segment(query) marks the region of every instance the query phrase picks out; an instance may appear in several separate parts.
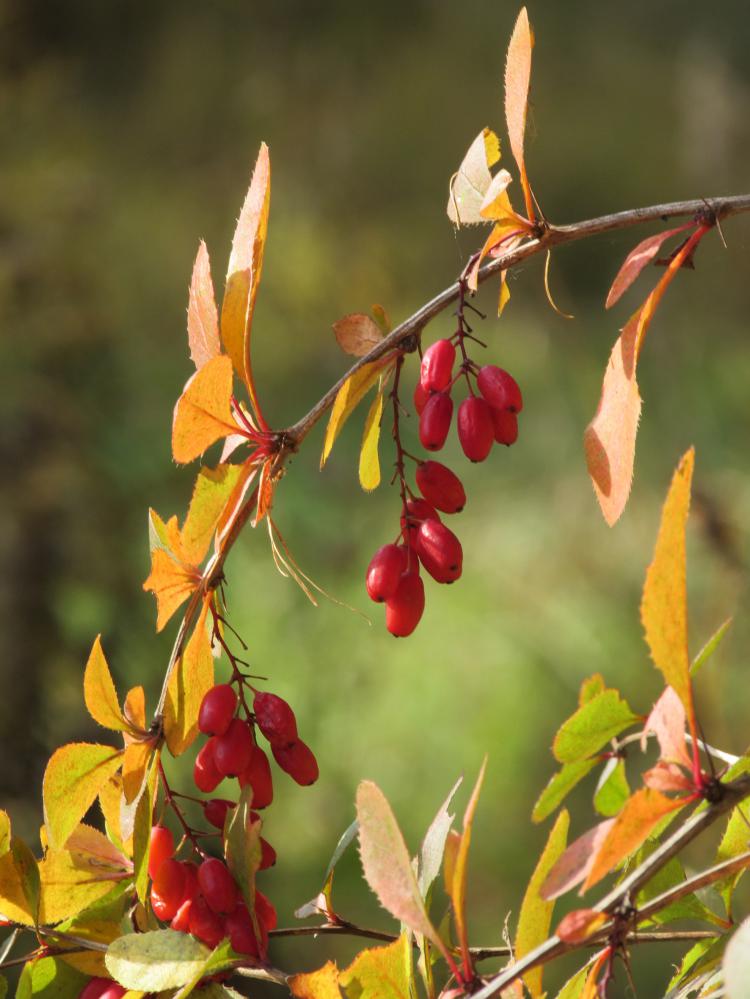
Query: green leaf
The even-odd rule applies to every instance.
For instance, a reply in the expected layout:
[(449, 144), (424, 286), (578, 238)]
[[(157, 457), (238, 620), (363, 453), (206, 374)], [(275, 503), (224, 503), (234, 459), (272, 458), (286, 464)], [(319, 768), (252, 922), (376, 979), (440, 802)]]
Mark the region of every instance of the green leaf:
[(590, 677), (582, 681), (579, 692), (579, 708), (606, 689), (606, 683), (601, 673), (595, 673)]
[(242, 465), (220, 464), (214, 468), (202, 467), (196, 479), (187, 515), (181, 531), (181, 540), (185, 559), (195, 566), (201, 563), (207, 552), (220, 517), (242, 471)]
[(7, 995), (8, 991), (8, 984), (7, 980), (4, 975), (0, 975), (0, 999), (4, 999)]
[(590, 756), (625, 729), (634, 724), (638, 719), (617, 690), (609, 689), (597, 695), (577, 710), (558, 730), (553, 745), (553, 753), (560, 763), (570, 763)]
[(26, 964), (16, 994), (16, 999), (33, 996), (37, 999), (71, 999), (79, 994), (87, 981), (87, 977), (61, 960), (47, 957)]
[[(750, 806), (742, 804), (735, 807), (731, 813), (716, 855), (715, 862), (719, 863), (730, 859), (746, 851), (748, 847), (750, 815)], [(731, 905), (733, 892), (746, 869), (745, 868), (716, 883), (714, 887), (720, 894), (724, 902), (728, 918), (731, 918)]]
[(260, 834), (262, 824), (260, 820), (253, 821), (252, 816), (251, 804), (253, 793), (252, 787), (248, 785), (242, 789), (237, 806), (228, 813), (225, 830), (225, 851), (227, 864), (242, 892), (250, 913), (254, 913), (255, 905), (255, 876), (260, 866), (261, 856)]
[(410, 972), (412, 967), (410, 942), (407, 934), (403, 933), (397, 940), (387, 946), (367, 949), (360, 953), (348, 968), (340, 972), (339, 979), (346, 992), (349, 999), (411, 999), (412, 976)]
[(186, 999), (190, 994), (195, 994), (195, 990), (202, 979), (231, 965), (234, 958), (234, 954), (228, 941), (223, 941), (208, 956), (202, 967), (196, 971), (191, 979), (171, 999)]
[(426, 833), (421, 847), (419, 867), (418, 884), (421, 893), (426, 902), (431, 885), (439, 874), (443, 859), (447, 837), (455, 816), (447, 812), (452, 800), (463, 779), (459, 778), (438, 811)]
[(126, 988), (147, 992), (158, 992), (169, 989), (179, 989), (192, 981), (196, 974), (204, 969), (211, 953), (208, 948), (192, 936), (169, 929), (142, 933), (132, 933), (121, 936), (111, 944), (105, 956), (106, 967), (114, 979)]
[(17, 837), (12, 837), (10, 847), (10, 851), (13, 857), (15, 867), (19, 874), (22, 890), (28, 904), (29, 911), (37, 922), (40, 894), (40, 875), (38, 863), (32, 852), (25, 842)]
[(51, 848), (61, 848), (109, 779), (119, 770), (122, 762), (122, 753), (110, 746), (84, 743), (76, 743), (64, 746), (54, 752), (47, 765), (43, 780), (43, 795), (45, 819)]
[(592, 958), (567, 981), (557, 995), (555, 999), (579, 999), (583, 991), (590, 968), (596, 958)]
[(553, 812), (581, 780), (601, 761), (596, 757), (565, 764), (558, 772), (554, 774), (537, 800), (532, 813), (532, 820), (536, 823), (541, 822)]
[(153, 821), (153, 807), (155, 798), (156, 784), (158, 769), (158, 754), (152, 762), (151, 769), (139, 798), (130, 807), (136, 806), (133, 822), (133, 856), (136, 892), (139, 900), (145, 904), (148, 893), (148, 861), (150, 842), (150, 833)]
[(723, 639), (734, 619), (730, 617), (724, 621), (709, 639), (695, 657), (692, 662), (690, 668), (691, 675), (695, 675), (702, 666), (711, 658)]
[(368, 492), (375, 490), (379, 486), (381, 478), (378, 448), (379, 444), (383, 403), (382, 385), (372, 402), (367, 415), (364, 427), (359, 459), (359, 479), (362, 489)]
[[(693, 894), (677, 900), (649, 918), (648, 923), (665, 924), (676, 920), (687, 919), (700, 920), (716, 924), (724, 922)], [(652, 899), (684, 882), (686, 878), (684, 869), (680, 860), (674, 857), (658, 870), (636, 896), (636, 907), (641, 908)], [(633, 861), (633, 867), (639, 866), (658, 846), (657, 841), (650, 841), (639, 850)]]
[(729, 940), (729, 936), (723, 935), (715, 939), (707, 939), (698, 941), (684, 956), (679, 967), (668, 984), (667, 991), (671, 992), (679, 984), (689, 977), (693, 978), (701, 972), (718, 964)]
[(597, 812), (606, 817), (610, 817), (619, 813), (630, 795), (630, 789), (627, 779), (624, 760), (613, 757), (608, 761), (603, 770), (594, 795), (594, 806)]

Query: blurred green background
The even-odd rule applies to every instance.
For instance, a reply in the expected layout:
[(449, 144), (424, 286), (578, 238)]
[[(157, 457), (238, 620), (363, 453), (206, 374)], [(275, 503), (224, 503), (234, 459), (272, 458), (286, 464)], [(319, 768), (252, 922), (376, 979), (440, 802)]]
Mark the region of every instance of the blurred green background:
[[(0, 482), (0, 790), (18, 831), (34, 839), (41, 816), (40, 779), (48, 754), (64, 741), (103, 737), (84, 712), (80, 678), (92, 639), (100, 631), (120, 689), (143, 682), (154, 705), (175, 627), (155, 637), (153, 600), (140, 589), (148, 570), (146, 510), (185, 513), (194, 471), (173, 466), (169, 437), (172, 407), (190, 371), (185, 330), (187, 287), (198, 239), (207, 240), (219, 289), (234, 225), (261, 139), (270, 145), (273, 170), (270, 234), (254, 329), (255, 374), (266, 415), (276, 427), (296, 421), (348, 365), (330, 333), (333, 320), (379, 301), (398, 322), (451, 281), (483, 235), (455, 235), (444, 213), (449, 178), (482, 125), (503, 131), (501, 78), (517, 5), (479, 0), (239, 3), (6, 0), (0, 6), (0, 253), (2, 478)], [(557, 251), (552, 266), (553, 294), (575, 322), (556, 317), (544, 300), (540, 260), (511, 275), (512, 302), (500, 323), (493, 318), (495, 287), (480, 294), (487, 359), (511, 369), (525, 390), (519, 445), (470, 468), (451, 438), (445, 458), (464, 478), (470, 501), (453, 526), (465, 546), (464, 577), (451, 589), (428, 584), (427, 611), (413, 638), (394, 642), (366, 598), (361, 578), (369, 558), (397, 530), (398, 498), (386, 485), (369, 497), (356, 484), (356, 455), (364, 412), (346, 428), (323, 475), (317, 471), (322, 429), (311, 437), (278, 491), (275, 517), (301, 566), (334, 596), (373, 615), (373, 624), (326, 601), (317, 609), (274, 570), (265, 534), (244, 537), (228, 564), (232, 621), (250, 645), (252, 664), (297, 710), (301, 732), (318, 753), (322, 779), (310, 790), (280, 779), (265, 829), (280, 858), (263, 882), (288, 925), (294, 908), (316, 893), (335, 841), (351, 819), (357, 782), (371, 777), (387, 792), (413, 849), (454, 780), (463, 773), (470, 784), (488, 752), (488, 776), (476, 826), (469, 895), (473, 939), (496, 944), (547, 833), (529, 823), (532, 803), (554, 768), (548, 748), (584, 677), (599, 670), (645, 712), (660, 690), (637, 623), (639, 595), (670, 473), (689, 444), (697, 445), (696, 507), (689, 538), (691, 631), (694, 649), (731, 613), (737, 622), (699, 684), (702, 721), (709, 740), (739, 753), (747, 741), (746, 658), (750, 622), (747, 581), (749, 495), (748, 221), (737, 218), (701, 247), (697, 272), (680, 274), (650, 332), (638, 371), (644, 407), (631, 503), (613, 531), (599, 515), (583, 464), (581, 435), (596, 406), (604, 366), (617, 331), (648, 288), (653, 272), (609, 315), (602, 302), (620, 261), (646, 228)], [(561, 223), (641, 204), (749, 190), (747, 4), (631, 3), (538, 0), (529, 7), (536, 34), (527, 156), (532, 183), (548, 218)], [(354, 850), (341, 864), (336, 896), (343, 915), (374, 925), (391, 925), (366, 891)], [(274, 957), (285, 967), (310, 967), (327, 953), (354, 951), (308, 942), (280, 947)], [(640, 950), (636, 980), (665, 981), (665, 956)], [(577, 796), (576, 832), (593, 822), (590, 785)], [(453, 332), (447, 315), (426, 336)], [(174, 772), (187, 786), (189, 761)]]

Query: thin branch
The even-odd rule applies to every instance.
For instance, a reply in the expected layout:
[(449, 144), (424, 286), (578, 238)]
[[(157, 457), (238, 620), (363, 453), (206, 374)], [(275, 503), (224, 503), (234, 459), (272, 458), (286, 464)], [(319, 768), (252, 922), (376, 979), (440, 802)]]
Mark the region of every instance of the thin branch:
[(750, 865), (750, 850), (737, 856), (720, 863), (684, 881), (672, 888), (655, 897), (638, 909), (638, 920), (645, 919), (683, 897), (744, 869)]

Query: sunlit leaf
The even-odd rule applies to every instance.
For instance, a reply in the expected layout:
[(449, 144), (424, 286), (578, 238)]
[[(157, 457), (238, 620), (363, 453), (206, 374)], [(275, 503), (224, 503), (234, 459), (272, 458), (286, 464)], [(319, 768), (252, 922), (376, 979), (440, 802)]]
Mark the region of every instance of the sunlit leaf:
[(292, 994), (297, 999), (341, 999), (341, 993), (338, 983), (339, 973), (335, 962), (329, 960), (324, 966), (312, 972), (294, 975), (287, 979), (287, 985)]
[(593, 863), (599, 849), (606, 839), (614, 823), (615, 819), (607, 819), (591, 829), (578, 838), (567, 848), (549, 873), (540, 890), (542, 898), (551, 900), (563, 894), (585, 879)]
[(197, 569), (177, 561), (166, 551), (157, 547), (151, 552), (152, 565), (150, 574), (143, 584), (143, 590), (154, 592), (157, 602), (157, 631), (161, 631), (181, 604), (196, 590), (200, 580), (200, 574)]
[(41, 896), (39, 919), (43, 924), (53, 924), (76, 914), (107, 895), (124, 879), (132, 876), (132, 864), (120, 855), (119, 862), (110, 858), (83, 851), (67, 850), (48, 850), (40, 864)]
[(188, 336), (191, 357), (197, 370), (220, 353), (218, 317), (210, 266), (209, 256), (205, 242), (201, 240), (193, 268), (189, 293), (188, 316)]
[(135, 732), (139, 734), (146, 731), (145, 702), (145, 692), (143, 687), (139, 685), (130, 689), (127, 694), (123, 706), (123, 715)]
[(438, 811), (426, 833), (421, 846), (419, 864), (418, 883), (422, 897), (426, 900), (431, 886), (438, 875), (443, 862), (443, 858), (447, 836), (455, 816), (449, 813), (448, 809), (455, 794), (462, 781), (460, 777)]
[(609, 741), (625, 729), (639, 720), (617, 690), (607, 689), (589, 700), (564, 722), (556, 734), (553, 744), (554, 756), (562, 763), (571, 763), (591, 756)]
[(325, 440), (320, 464), (322, 469), (329, 456), (336, 439), (346, 421), (367, 392), (376, 382), (385, 368), (393, 363), (392, 358), (386, 357), (364, 365), (346, 380), (339, 390), (333, 405), (327, 426)]
[(214, 662), (206, 623), (209, 604), (205, 602), (191, 636), (171, 673), (168, 684), (164, 708), (164, 729), (168, 748), (173, 756), (179, 756), (193, 743), (198, 734), (198, 713), (203, 697), (214, 684)]
[(153, 815), (156, 792), (159, 759), (158, 754), (152, 761), (146, 779), (139, 796), (129, 807), (132, 818), (127, 824), (123, 815), (124, 808), (121, 808), (121, 822), (124, 832), (128, 834), (128, 824), (132, 826), (126, 845), (132, 839), (132, 852), (134, 868), (136, 893), (140, 901), (145, 903), (148, 892), (148, 861), (150, 845), (150, 834), (153, 823)]
[(16, 870), (19, 876), (22, 890), (27, 903), (28, 909), (35, 921), (38, 922), (38, 916), (40, 892), (40, 881), (38, 861), (26, 843), (17, 836), (11, 838), (10, 850)]
[(61, 958), (43, 957), (26, 963), (16, 991), (16, 999), (29, 999), (33, 996), (43, 999), (71, 999), (79, 994), (86, 983), (84, 975), (70, 967)]
[(380, 467), (378, 450), (383, 406), (383, 393), (380, 389), (374, 398), (367, 415), (364, 428), (359, 460), (359, 478), (361, 487), (366, 491), (372, 491), (377, 488), (380, 483)]
[(101, 725), (112, 730), (122, 731), (131, 728), (121, 712), (116, 691), (101, 644), (100, 636), (96, 637), (84, 673), (84, 699), (90, 716)]
[[(96, 914), (99, 908), (96, 904), (81, 914), (80, 918), (63, 922), (58, 929), (71, 933), (84, 940), (107, 945), (122, 934), (122, 916), (125, 910), (125, 906), (119, 919), (97, 918)], [(104, 953), (97, 950), (83, 950), (60, 956), (65, 963), (87, 975), (99, 977), (109, 977), (104, 960)], [(119, 895), (120, 899), (124, 901), (124, 895)]]
[(627, 780), (624, 760), (612, 757), (607, 763), (601, 774), (594, 796), (594, 807), (599, 814), (608, 817), (614, 816), (620, 811), (630, 794), (630, 790)]
[(694, 675), (711, 657), (715, 652), (720, 644), (732, 623), (733, 618), (729, 617), (722, 623), (716, 631), (709, 639), (694, 658), (690, 667), (690, 672)]
[(106, 965), (113, 978), (127, 988), (153, 992), (159, 992), (172, 988), (179, 988), (192, 980), (197, 971), (203, 968), (210, 954), (209, 949), (191, 935), (168, 929), (150, 932), (126, 934), (113, 941), (108, 950), (105, 959)]
[(667, 686), (657, 701), (647, 719), (643, 729), (642, 748), (646, 746), (646, 734), (651, 732), (656, 736), (660, 749), (660, 759), (668, 763), (678, 764), (690, 768), (691, 759), (687, 749), (685, 734), (686, 716), (684, 706), (673, 687)]
[(717, 938), (701, 940), (688, 950), (682, 959), (680, 965), (667, 986), (669, 991), (670, 999), (688, 999), (690, 991), (673, 992), (677, 985), (689, 978), (692, 979), (700, 973), (718, 965), (721, 960), (729, 938), (727, 935), (722, 935)]
[[(195, 990), (202, 981), (209, 979), (211, 974), (220, 971), (224, 968), (228, 967), (233, 959), (233, 954), (229, 941), (224, 941), (209, 954), (202, 967), (196, 969), (191, 979), (187, 982), (170, 999), (186, 999), (191, 995), (199, 995)], [(238, 994), (231, 992), (227, 999), (231, 999), (232, 994), (238, 999), (242, 999)]]
[(259, 465), (246, 462), (240, 466), (241, 470), (238, 478), (226, 503), (217, 523), (216, 533), (217, 537), (217, 546), (221, 545), (234, 522), (235, 517), (241, 508), (248, 499), (247, 494), (251, 485), (258, 475)]
[(43, 780), (43, 795), (45, 819), (50, 845), (54, 849), (62, 848), (68, 838), (111, 776), (118, 771), (122, 763), (122, 752), (105, 745), (76, 743), (64, 746), (55, 751), (47, 765)]
[(639, 243), (627, 256), (616, 276), (609, 291), (605, 305), (607, 309), (613, 306), (636, 279), (644, 268), (650, 263), (659, 251), (663, 243), (672, 236), (691, 227), (694, 223), (687, 223), (679, 227), (667, 230), (648, 237)]
[(526, 172), (524, 150), (524, 142), (531, 69), (531, 58), (534, 41), (533, 32), (529, 23), (527, 11), (524, 6), (519, 13), (508, 48), (505, 71), (505, 115), (511, 150), (518, 166), (525, 199), (528, 218), (533, 221), (535, 216), (531, 192)]
[(605, 923), (610, 918), (607, 913), (592, 909), (578, 909), (570, 912), (563, 918), (556, 928), (555, 933), (560, 939), (569, 944), (580, 944)]
[(231, 412), (232, 380), (232, 362), (228, 356), (221, 354), (206, 362), (188, 381), (174, 408), (172, 432), (172, 452), (175, 461), (182, 464), (190, 462), (202, 455), (206, 449), (218, 440), (228, 435), (237, 433), (238, 427)]
[[(569, 813), (564, 809), (557, 818), (526, 889), (519, 914), (515, 943), (515, 956), (518, 961), (543, 942), (548, 936), (554, 902), (540, 897), (540, 889), (550, 871), (565, 849), (569, 824)], [(542, 965), (525, 973), (523, 980), (532, 999), (537, 999), (543, 995), (542, 986)]]
[[(696, 919), (726, 926), (726, 924), (701, 902), (694, 893), (677, 899), (649, 917), (649, 923), (665, 924), (680, 919)], [(686, 877), (683, 865), (677, 857), (673, 857), (651, 877), (647, 883), (637, 894), (634, 901), (636, 908), (640, 909), (653, 899), (685, 882)], [(657, 847), (656, 841), (648, 840), (634, 857), (632, 863), (638, 867)]]
[(643, 781), (646, 786), (657, 791), (666, 792), (674, 791), (681, 792), (689, 792), (693, 787), (693, 782), (677, 764), (659, 761), (655, 766), (644, 772)]
[(750, 917), (737, 928), (727, 946), (723, 962), (725, 989), (727, 999), (748, 999), (750, 978)]
[(485, 757), (463, 817), (463, 827), (455, 854), (451, 858), (452, 873), (450, 879), (450, 895), (458, 939), (462, 949), (465, 965), (471, 966), (468, 948), (468, 937), (466, 917), (466, 887), (468, 868), (468, 859), (471, 842), (473, 821), (484, 779), (487, 761)]
[(154, 750), (154, 740), (136, 740), (127, 745), (123, 756), (122, 769), (123, 789), (125, 800), (128, 804), (134, 801), (140, 792), (146, 777), (147, 770)]
[[(348, 999), (411, 999), (412, 964), (408, 934), (403, 933), (396, 941), (386, 946), (370, 948), (359, 953), (350, 966), (339, 973), (339, 981), (346, 991)], [(325, 994), (319, 999), (329, 999)]]
[(185, 560), (194, 566), (200, 564), (207, 553), (219, 520), (243, 471), (243, 465), (221, 464), (214, 468), (202, 467), (196, 479), (187, 515), (181, 531), (182, 553)]
[(0, 858), (0, 915), (15, 922), (25, 925), (33, 925), (35, 921), (33, 911), (25, 892), (21, 873), (17, 867), (13, 853), (9, 851)]
[(345, 316), (333, 324), (333, 330), (337, 341), (342, 350), (347, 354), (358, 357), (365, 355), (382, 341), (383, 334), (378, 324), (368, 314), (354, 313)]
[(482, 224), (488, 221), (481, 214), (481, 208), (492, 179), (490, 168), (496, 164), (500, 157), (500, 147), (498, 138), (492, 130), (485, 128), (471, 144), (457, 172), (451, 180), (447, 209), (447, 213), (450, 219), (456, 226)]
[(601, 762), (597, 756), (565, 764), (551, 779), (536, 801), (532, 814), (532, 820), (537, 823), (542, 821), (550, 815), (581, 780), (596, 766)]
[(122, 779), (120, 774), (114, 774), (99, 791), (99, 803), (105, 823), (106, 834), (116, 847), (121, 848), (125, 851), (125, 846), (122, 840), (122, 833), (120, 823), (120, 808), (123, 795)]
[[(719, 863), (728, 860), (745, 852), (750, 848), (750, 805), (742, 804), (735, 807), (731, 813), (716, 854), (715, 862)], [(746, 869), (742, 868), (714, 886), (723, 899), (728, 917), (731, 916), (731, 905), (733, 892)]]

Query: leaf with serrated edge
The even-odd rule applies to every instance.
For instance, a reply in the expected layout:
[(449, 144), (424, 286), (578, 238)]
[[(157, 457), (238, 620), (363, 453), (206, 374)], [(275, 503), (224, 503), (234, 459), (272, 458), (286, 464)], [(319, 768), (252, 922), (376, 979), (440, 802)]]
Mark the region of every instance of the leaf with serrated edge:
[(45, 820), (51, 848), (61, 848), (82, 818), (110, 777), (121, 768), (123, 754), (110, 746), (84, 743), (74, 743), (62, 747), (55, 751), (48, 763), (43, 777), (43, 795)]
[(34, 925), (34, 917), (24, 890), (21, 874), (16, 865), (13, 853), (9, 851), (0, 858), (0, 914), (6, 918), (23, 925)]
[(359, 403), (389, 365), (393, 364), (392, 358), (386, 357), (364, 365), (360, 368), (343, 383), (336, 396), (328, 422), (320, 465), (323, 469), (338, 435), (346, 421)]
[(174, 460), (181, 464), (189, 463), (200, 456), (214, 443), (230, 434), (235, 434), (239, 431), (231, 410), (232, 382), (232, 363), (229, 357), (222, 354), (211, 359), (189, 379), (174, 408), (172, 432), (172, 451)]
[(370, 948), (360, 952), (349, 967), (339, 972), (339, 980), (346, 992), (348, 999), (411, 999), (411, 947), (408, 935), (404, 932), (397, 940), (387, 946)]
[(692, 447), (683, 457), (674, 475), (663, 509), (653, 559), (647, 571), (641, 604), (641, 618), (652, 659), (666, 681), (676, 692), (685, 708), (691, 733), (695, 738), (696, 728), (688, 651), (686, 562), (686, 525), (689, 508), (694, 459), (694, 451)]
[(243, 470), (242, 465), (220, 464), (214, 468), (202, 467), (196, 479), (190, 504), (181, 532), (182, 551), (184, 559), (193, 565), (199, 565), (207, 553), (219, 520), (226, 505), (230, 498)]
[(230, 965), (233, 958), (233, 953), (229, 941), (224, 941), (215, 948), (206, 959), (203, 967), (196, 970), (192, 978), (177, 992), (170, 999), (186, 999), (191, 995), (196, 995), (195, 991), (200, 982), (212, 974)]
[(121, 881), (132, 877), (132, 865), (125, 863), (118, 865), (103, 862), (91, 854), (67, 850), (48, 850), (40, 865), (41, 891), (40, 922), (44, 924), (54, 924), (75, 915), (110, 893)]
[[(569, 825), (569, 813), (564, 809), (557, 818), (526, 889), (519, 914), (515, 943), (515, 959), (519, 960), (532, 951), (547, 938), (551, 921), (554, 902), (540, 897), (540, 889), (548, 873), (565, 850)], [(539, 999), (542, 995), (542, 967), (540, 966), (528, 972), (522, 977), (532, 999)]]
[(466, 900), (466, 887), (468, 864), (468, 857), (471, 841), (473, 820), (482, 787), (486, 769), (487, 758), (485, 756), (463, 817), (463, 827), (454, 860), (450, 894), (458, 939), (463, 953), (465, 966), (470, 967), (471, 961), (469, 956), (465, 906)]
[(606, 838), (615, 820), (607, 819), (589, 830), (571, 843), (549, 873), (540, 890), (541, 897), (550, 900), (557, 898), (582, 881), (587, 875), (594, 861), (599, 848)]
[(688, 223), (681, 226), (655, 234), (641, 241), (627, 256), (616, 276), (609, 291), (605, 305), (606, 310), (611, 308), (638, 277), (641, 272), (656, 255), (664, 242), (670, 237), (691, 227), (694, 223)]
[(158, 931), (126, 934), (113, 941), (106, 954), (105, 961), (108, 971), (116, 981), (127, 988), (155, 992), (181, 987), (191, 981), (196, 972), (204, 967), (210, 952), (207, 947), (192, 936), (169, 929), (163, 929)]
[(382, 341), (383, 335), (379, 326), (374, 319), (365, 314), (356, 313), (346, 315), (332, 325), (333, 330), (338, 344), (345, 353), (357, 357), (364, 356)]
[(201, 240), (194, 264), (189, 292), (188, 317), (188, 337), (191, 357), (197, 370), (219, 354), (221, 349), (219, 337), (218, 316), (210, 267), (209, 255), (205, 242)]
[(485, 127), (474, 140), (465, 155), (457, 172), (451, 180), (447, 209), (448, 216), (455, 226), (484, 224), (488, 221), (480, 213), (485, 196), (492, 180), (490, 169), (500, 158), (499, 140), (492, 130)]
[(638, 720), (636, 716), (617, 690), (607, 689), (587, 702), (565, 721), (556, 734), (553, 744), (554, 756), (562, 763), (568, 763), (591, 756), (610, 740)]
[(339, 973), (335, 962), (329, 961), (324, 965), (313, 972), (294, 975), (287, 979), (287, 985), (293, 995), (298, 999), (341, 999), (341, 994), (338, 983)]
[(157, 631), (161, 631), (181, 604), (196, 590), (200, 581), (200, 573), (194, 568), (177, 561), (166, 551), (157, 547), (151, 552), (152, 565), (151, 572), (143, 584), (143, 589), (154, 593), (157, 603)]
[(529, 23), (527, 11), (524, 6), (519, 13), (508, 48), (505, 71), (505, 115), (511, 150), (518, 166), (526, 204), (527, 214), (530, 220), (534, 220), (533, 200), (526, 172), (524, 152), (524, 142), (531, 69), (531, 58), (534, 41), (533, 32)]
[(198, 714), (203, 697), (214, 684), (214, 662), (206, 623), (209, 604), (205, 602), (191, 636), (171, 673), (167, 688), (164, 710), (164, 730), (168, 748), (173, 756), (179, 756), (193, 743), (198, 734)]
[(101, 644), (101, 636), (96, 637), (85, 668), (84, 677), (84, 698), (87, 709), (92, 718), (105, 728), (121, 732), (130, 728), (121, 711), (115, 687)]
[(366, 418), (360, 451), (359, 464), (359, 478), (361, 487), (368, 492), (372, 491), (379, 486), (381, 476), (378, 450), (383, 406), (383, 393), (381, 388), (377, 393), (371, 405)]
[(573, 789), (600, 761), (597, 757), (567, 763), (552, 777), (536, 801), (532, 814), (532, 820), (536, 823), (541, 822), (550, 815)]
[(460, 777), (456, 782), (438, 811), (426, 833), (421, 846), (419, 866), (418, 882), (422, 897), (426, 900), (430, 887), (438, 875), (443, 862), (446, 840), (455, 816), (449, 813), (448, 809), (457, 790), (462, 782)]

